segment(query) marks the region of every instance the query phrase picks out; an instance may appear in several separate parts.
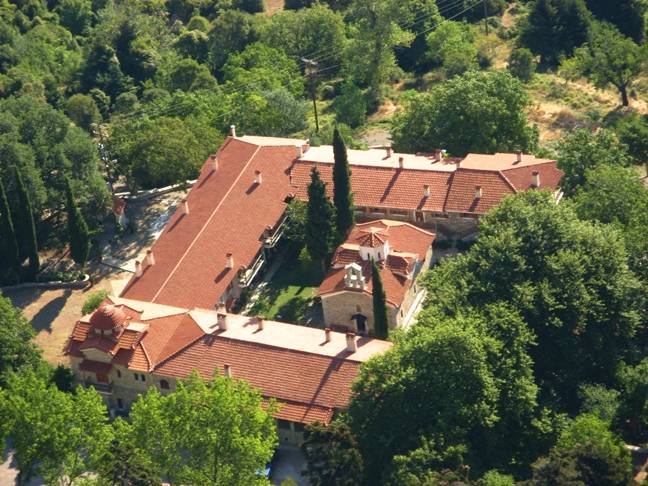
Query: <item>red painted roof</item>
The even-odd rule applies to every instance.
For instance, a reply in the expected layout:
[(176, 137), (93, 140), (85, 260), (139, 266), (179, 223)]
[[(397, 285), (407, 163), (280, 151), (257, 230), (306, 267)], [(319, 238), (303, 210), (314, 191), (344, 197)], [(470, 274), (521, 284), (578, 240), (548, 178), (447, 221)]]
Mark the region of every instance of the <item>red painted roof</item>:
[[(352, 381), (357, 376), (360, 364), (374, 355), (390, 348), (392, 343), (364, 337), (357, 340), (357, 351), (353, 353), (346, 350), (346, 335), (333, 332), (330, 342), (325, 343), (323, 330), (265, 320), (264, 330), (259, 332), (256, 318), (228, 314), (229, 328), (224, 332), (216, 326), (217, 312), (197, 309), (189, 310), (118, 298), (109, 298), (106, 303), (113, 304), (129, 317), (129, 327), (117, 338), (95, 335), (89, 323), (93, 316), (84, 316), (76, 325), (66, 349), (67, 354), (84, 359), (80, 365), (83, 370), (104, 372), (110, 365), (120, 365), (136, 371), (152, 372), (159, 375), (184, 379), (195, 369), (206, 379), (229, 364), (234, 377), (245, 380), (262, 391), (263, 397), (279, 400), (281, 407), (276, 417), (301, 422), (330, 421), (335, 410), (346, 407), (349, 399)], [(91, 347), (102, 350), (111, 357), (110, 363), (98, 365), (85, 359), (83, 350)], [(133, 329), (141, 330), (139, 340), (129, 341), (133, 346), (120, 346), (124, 336)]]
[[(388, 243), (390, 250), (388, 257), (380, 263), (379, 268), (387, 301), (395, 307), (400, 306), (406, 293), (413, 283), (411, 273), (416, 262), (422, 262), (435, 238), (434, 234), (416, 227), (408, 223), (388, 220), (378, 220), (355, 225), (346, 241), (337, 249), (332, 262), (333, 269), (326, 275), (318, 290), (318, 295), (325, 295), (343, 291), (372, 293), (372, 271), (370, 262), (363, 260), (360, 254), (359, 246), (372, 247), (372, 241), (366, 241), (367, 234), (380, 234)], [(345, 265), (355, 262), (360, 265), (366, 284), (364, 290), (353, 288), (347, 288), (345, 282)]]

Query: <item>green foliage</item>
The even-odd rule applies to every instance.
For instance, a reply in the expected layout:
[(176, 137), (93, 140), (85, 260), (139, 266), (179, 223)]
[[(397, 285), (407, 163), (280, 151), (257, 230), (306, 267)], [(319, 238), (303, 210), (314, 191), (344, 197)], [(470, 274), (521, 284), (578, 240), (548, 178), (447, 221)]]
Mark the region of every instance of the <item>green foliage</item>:
[(206, 33), (209, 29), (209, 20), (202, 16), (196, 15), (191, 18), (187, 24), (187, 31), (200, 31)]
[(236, 10), (226, 10), (213, 22), (211, 30), (209, 32), (209, 48), (208, 61), (212, 72), (218, 73), (225, 64), (231, 55), (242, 51), (250, 44), (256, 41), (258, 37), (258, 31), (257, 22), (253, 16), (247, 13)]
[(630, 39), (625, 37), (612, 26), (604, 24), (597, 24), (594, 29), (591, 40), (581, 48), (577, 49), (575, 54), (576, 62), (581, 74), (587, 77), (596, 87), (605, 88), (609, 85), (614, 86), (620, 94), (623, 106), (629, 106), (628, 91), (631, 87), (634, 80), (645, 71), (648, 60), (648, 49), (643, 45), (637, 45)]
[(466, 254), (445, 262), (427, 275), (428, 305), (452, 315), (495, 302), (507, 302), (518, 311), (535, 336), (538, 345), (529, 351), (534, 363), (534, 373), (543, 390), (557, 402), (557, 409), (572, 410), (576, 408), (575, 390), (583, 382), (609, 384), (615, 382), (614, 371), (622, 359), (634, 355), (637, 349), (637, 338), (645, 332), (644, 310), (646, 303), (646, 291), (627, 265), (627, 254), (620, 236), (614, 229), (581, 221), (569, 205), (555, 203), (550, 192), (529, 191), (505, 199), (481, 220), (479, 238)]
[(169, 91), (179, 90), (186, 91), (192, 91), (202, 89), (214, 89), (217, 85), (217, 81), (211, 74), (206, 66), (197, 62), (192, 59), (182, 59), (173, 66), (169, 74), (169, 78), (166, 86)]
[(137, 109), (139, 105), (139, 101), (137, 95), (132, 92), (123, 92), (116, 97), (113, 106), (113, 110), (115, 114), (130, 114)]
[(66, 186), (67, 202), (66, 206), (67, 212), (67, 224), (69, 240), (70, 255), (75, 262), (82, 268), (85, 266), (90, 252), (91, 245), (89, 228), (76, 203), (69, 179), (65, 181)]
[(8, 375), (6, 388), (0, 391), (0, 414), (4, 436), (11, 439), (14, 452), (14, 459), (19, 470), (19, 482), (23, 484), (39, 475), (43, 476), (47, 484), (59, 484), (65, 481), (71, 482), (86, 472), (94, 469), (110, 440), (111, 435), (106, 408), (100, 396), (93, 389), (87, 390), (80, 387), (72, 394), (60, 391), (41, 374), (28, 369)]
[(561, 58), (571, 56), (574, 50), (588, 40), (591, 27), (591, 16), (583, 0), (535, 0), (531, 5), (531, 9), (528, 18), (522, 27), (520, 39), (522, 44), (536, 54), (540, 55), (542, 61), (551, 65), (556, 65)]
[(603, 130), (593, 133), (584, 129), (578, 129), (565, 137), (558, 143), (558, 166), (564, 173), (561, 183), (561, 188), (566, 196), (571, 196), (584, 184), (587, 171), (605, 164), (617, 167), (629, 165), (630, 159), (625, 146), (619, 143), (613, 132)]
[(128, 177), (130, 184), (145, 188), (160, 187), (182, 182), (197, 176), (199, 168), (207, 156), (219, 142), (220, 138), (216, 131), (208, 127), (200, 126), (202, 133), (196, 132), (189, 123), (170, 117), (162, 117), (155, 119), (132, 120), (127, 119), (113, 126), (113, 133), (109, 141), (110, 150), (118, 160), (119, 170)]
[(175, 40), (174, 46), (181, 55), (195, 59), (197, 61), (202, 63), (206, 61), (208, 57), (209, 47), (208, 48), (209, 40), (207, 33), (200, 30), (188, 30), (181, 33), (179, 37)]
[(339, 239), (343, 241), (346, 237), (354, 224), (354, 212), (353, 195), (351, 185), (351, 171), (349, 165), (345, 143), (343, 138), (338, 129), (335, 128), (333, 138), (333, 146), (334, 158), (333, 177), (334, 189), (333, 198), (336, 214), (336, 225), (339, 235)]
[(25, 252), (21, 257), (29, 259), (28, 273), (28, 277), (34, 278), (39, 271), (40, 263), (38, 252), (38, 247), (35, 222), (31, 201), (26, 189), (19, 169), (15, 168), (16, 193), (18, 201), (15, 221), (17, 222), (16, 229), (17, 240), (19, 243), (19, 248)]
[(91, 6), (91, 1), (87, 0), (60, 0), (55, 10), (59, 16), (61, 25), (67, 28), (72, 34), (77, 35), (83, 34), (91, 26), (93, 19), (93, 14)]
[(154, 467), (157, 473), (174, 483), (191, 484), (237, 485), (268, 484), (256, 475), (270, 459), (277, 444), (274, 420), (270, 415), (274, 409), (263, 410), (261, 393), (250, 387), (246, 382), (215, 376), (213, 380), (203, 381), (194, 374), (188, 380), (178, 383), (176, 392), (163, 396), (153, 387), (133, 405), (130, 415), (134, 445)]
[(0, 271), (5, 272), (13, 272), (14, 278), (18, 276), (21, 268), (21, 263), (19, 258), (18, 245), (17, 239), (13, 223), (13, 219), (2, 180), (0, 180), (0, 250), (2, 257), (0, 260)]
[(586, 414), (593, 415), (606, 422), (611, 424), (617, 414), (620, 405), (619, 392), (613, 389), (609, 389), (601, 385), (583, 384), (579, 389), (579, 397), (582, 401), (580, 409), (581, 413)]
[(342, 85), (340, 95), (335, 98), (333, 105), (336, 115), (336, 119), (340, 122), (346, 124), (351, 127), (356, 127), (361, 125), (365, 122), (367, 113), (367, 102), (363, 92), (352, 80), (348, 80)]
[(609, 22), (613, 24), (626, 36), (632, 38), (636, 43), (644, 39), (646, 4), (639, 0), (619, 0), (611, 3), (607, 0), (586, 0), (587, 5), (594, 15), (601, 20)]
[(433, 30), (427, 37), (427, 41), (431, 59), (435, 64), (441, 66), (447, 78), (451, 78), (477, 68), (477, 50), (473, 33), (468, 25), (458, 22), (446, 21)]
[(532, 52), (526, 48), (517, 48), (512, 51), (508, 60), (508, 69), (511, 74), (524, 82), (529, 82), (533, 77), (534, 72), (535, 74), (536, 64)]
[(620, 386), (620, 403), (617, 416), (617, 422), (631, 441), (644, 442), (648, 437), (648, 358), (644, 358), (640, 363), (635, 366), (622, 365), (619, 371), (618, 377)]
[(393, 140), (399, 150), (410, 152), (425, 151), (435, 147), (447, 149), (452, 155), (461, 156), (469, 152), (489, 153), (500, 152), (511, 152), (517, 150), (531, 151), (537, 146), (537, 133), (527, 122), (525, 110), (530, 102), (521, 83), (505, 71), (484, 73), (470, 72), (440, 85), (430, 93), (413, 95), (406, 102), (405, 110), (395, 115), (393, 121)]
[(307, 204), (300, 200), (295, 198), (288, 205), (286, 211), (286, 224), (283, 237), (296, 248), (300, 248), (304, 245), (305, 231), (307, 216)]
[(379, 268), (375, 261), (372, 261), (372, 298), (374, 334), (378, 339), (387, 339), (389, 335), (389, 325), (387, 313), (387, 308), (386, 297)]
[(7, 376), (10, 372), (25, 367), (34, 367), (40, 362), (40, 351), (32, 341), (35, 334), (31, 325), (23, 315), (21, 311), (12, 305), (11, 301), (0, 294), (0, 385), (5, 385)]
[(107, 291), (103, 290), (99, 290), (91, 293), (87, 296), (85, 301), (83, 305), (81, 313), (85, 316), (91, 313), (99, 307), (104, 301), (108, 295)]
[[(442, 26), (443, 19), (440, 14), (439, 9), (435, 0), (416, 0), (409, 3), (409, 9), (414, 20), (409, 27), (414, 37), (411, 43), (407, 46), (401, 46), (397, 48), (395, 53), (398, 61), (398, 66), (408, 71), (423, 72), (430, 67), (430, 62), (428, 54), (429, 48), (426, 34), (436, 28)], [(442, 9), (446, 10), (447, 5)]]
[(598, 484), (614, 486), (623, 486), (629, 484), (632, 480), (632, 465), (629, 451), (625, 447), (624, 443), (607, 429), (607, 424), (594, 416), (583, 415), (576, 418), (563, 433), (547, 458), (540, 459), (534, 466), (533, 480), (534, 484), (542, 485), (565, 484)]
[(635, 164), (648, 163), (648, 123), (645, 117), (633, 113), (628, 116), (624, 117), (618, 122), (614, 128), (620, 141), (628, 147), (628, 152), (633, 158)]
[(306, 426), (304, 441), (301, 447), (306, 458), (307, 466), (305, 475), (312, 486), (356, 486), (363, 472), (362, 463), (362, 458), (358, 449), (355, 437), (346, 423), (337, 419), (328, 425), (317, 423)]
[(90, 96), (82, 94), (75, 94), (68, 99), (65, 104), (65, 111), (68, 117), (79, 127), (89, 131), (92, 124), (98, 123), (101, 119), (101, 116), (98, 108), (94, 100)]
[(257, 13), (264, 12), (265, 8), (265, 0), (234, 0), (234, 7), (238, 9), (252, 14)]
[(305, 232), (305, 243), (310, 255), (314, 260), (322, 262), (322, 266), (324, 267), (329, 256), (334, 249), (337, 238), (337, 230), (335, 226), (335, 208), (329, 199), (326, 193), (326, 184), (321, 180), (318, 169), (314, 166), (311, 172), (311, 182), (308, 187), (308, 199), (307, 214)]

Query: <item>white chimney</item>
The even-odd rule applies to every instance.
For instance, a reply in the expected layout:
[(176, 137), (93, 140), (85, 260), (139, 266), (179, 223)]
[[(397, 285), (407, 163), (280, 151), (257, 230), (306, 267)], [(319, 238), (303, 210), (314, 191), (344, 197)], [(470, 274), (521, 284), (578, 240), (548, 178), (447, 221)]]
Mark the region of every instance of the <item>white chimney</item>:
[(347, 332), (346, 335), (346, 347), (347, 351), (354, 353), (357, 351), (357, 345), (356, 340), (355, 333), (351, 332)]
[(533, 171), (532, 174), (532, 186), (537, 188), (540, 187), (540, 175), (538, 171)]
[(325, 342), (327, 343), (331, 342), (332, 337), (332, 333), (331, 329), (327, 327), (327, 328), (324, 329), (325, 333)]
[(423, 187), (423, 191), (424, 197), (429, 197), (430, 195), (430, 186), (428, 185), (424, 185)]
[(188, 215), (189, 213), (189, 206), (187, 198), (183, 198), (181, 203), (182, 203), (181, 209), (182, 207), (182, 214)]
[(146, 253), (146, 261), (148, 266), (151, 266), (155, 264), (155, 258), (152, 250), (148, 249)]
[(213, 155), (212, 158), (212, 170), (215, 171), (217, 170), (219, 165), (218, 158), (216, 155)]
[(475, 189), (474, 197), (477, 199), (481, 198), (483, 194), (483, 191), (481, 186), (476, 186)]
[(135, 277), (141, 277), (143, 273), (143, 270), (140, 262), (136, 260), (135, 265)]
[(235, 125), (231, 125), (230, 128), (230, 133), (231, 137), (236, 138), (236, 127)]
[(233, 254), (231, 253), (227, 253), (226, 256), (226, 268), (231, 269), (234, 267), (234, 263)]
[(224, 376), (228, 378), (232, 378), (232, 366), (228, 364), (224, 364)]
[(390, 144), (389, 146), (386, 146), (386, 157), (389, 158), (392, 156), (393, 152), (393, 149)]
[(440, 149), (436, 149), (435, 152), (435, 160), (439, 162), (443, 161), (444, 155), (444, 150)]
[(298, 158), (302, 158), (304, 155), (303, 145), (299, 145), (295, 148), (297, 148), (297, 156)]
[(217, 320), (218, 328), (222, 331), (226, 331), (228, 328), (228, 321), (227, 314), (223, 312), (218, 312), (217, 315)]
[(255, 184), (259, 184), (258, 185), (262, 184), (262, 180), (263, 180), (261, 171), (257, 170), (255, 172)]
[(257, 317), (258, 330), (260, 331), (264, 330), (265, 325), (265, 321), (263, 317)]
[(516, 152), (517, 158), (517, 163), (521, 163), (522, 161), (523, 156), (523, 152), (522, 151), (518, 151)]
[(399, 168), (402, 169), (404, 168), (404, 157), (399, 157), (398, 161), (399, 165)]

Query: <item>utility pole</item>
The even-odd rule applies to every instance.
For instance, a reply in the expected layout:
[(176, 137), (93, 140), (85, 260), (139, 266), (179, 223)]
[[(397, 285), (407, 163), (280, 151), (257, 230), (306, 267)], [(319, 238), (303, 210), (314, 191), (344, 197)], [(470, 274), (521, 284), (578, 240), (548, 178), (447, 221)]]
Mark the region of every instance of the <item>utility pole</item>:
[(489, 34), (489, 29), (487, 17), (488, 17), (487, 6), (487, 0), (482, 0), (483, 10), (484, 19), (486, 36), (490, 35)]
[(309, 81), (314, 113), (316, 128), (316, 132), (319, 132), (319, 128), (318, 115), (316, 101), (316, 81), (317, 70), (318, 62), (309, 59), (303, 58), (301, 60), (304, 64), (304, 72)]

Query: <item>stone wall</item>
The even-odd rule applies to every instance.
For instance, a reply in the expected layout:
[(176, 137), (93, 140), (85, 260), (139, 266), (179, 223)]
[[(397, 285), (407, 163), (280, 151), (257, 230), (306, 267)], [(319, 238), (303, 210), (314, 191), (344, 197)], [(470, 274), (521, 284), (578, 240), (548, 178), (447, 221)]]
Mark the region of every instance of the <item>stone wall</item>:
[[(333, 294), (322, 296), (322, 306), (324, 314), (324, 320), (327, 326), (343, 326), (354, 332), (358, 332), (355, 321), (352, 316), (356, 314), (361, 314), (367, 317), (367, 331), (372, 334), (374, 327), (373, 305), (372, 296), (363, 292), (351, 291), (341, 291)], [(388, 317), (389, 327), (393, 329), (398, 323), (398, 317), (399, 309), (388, 304)]]

